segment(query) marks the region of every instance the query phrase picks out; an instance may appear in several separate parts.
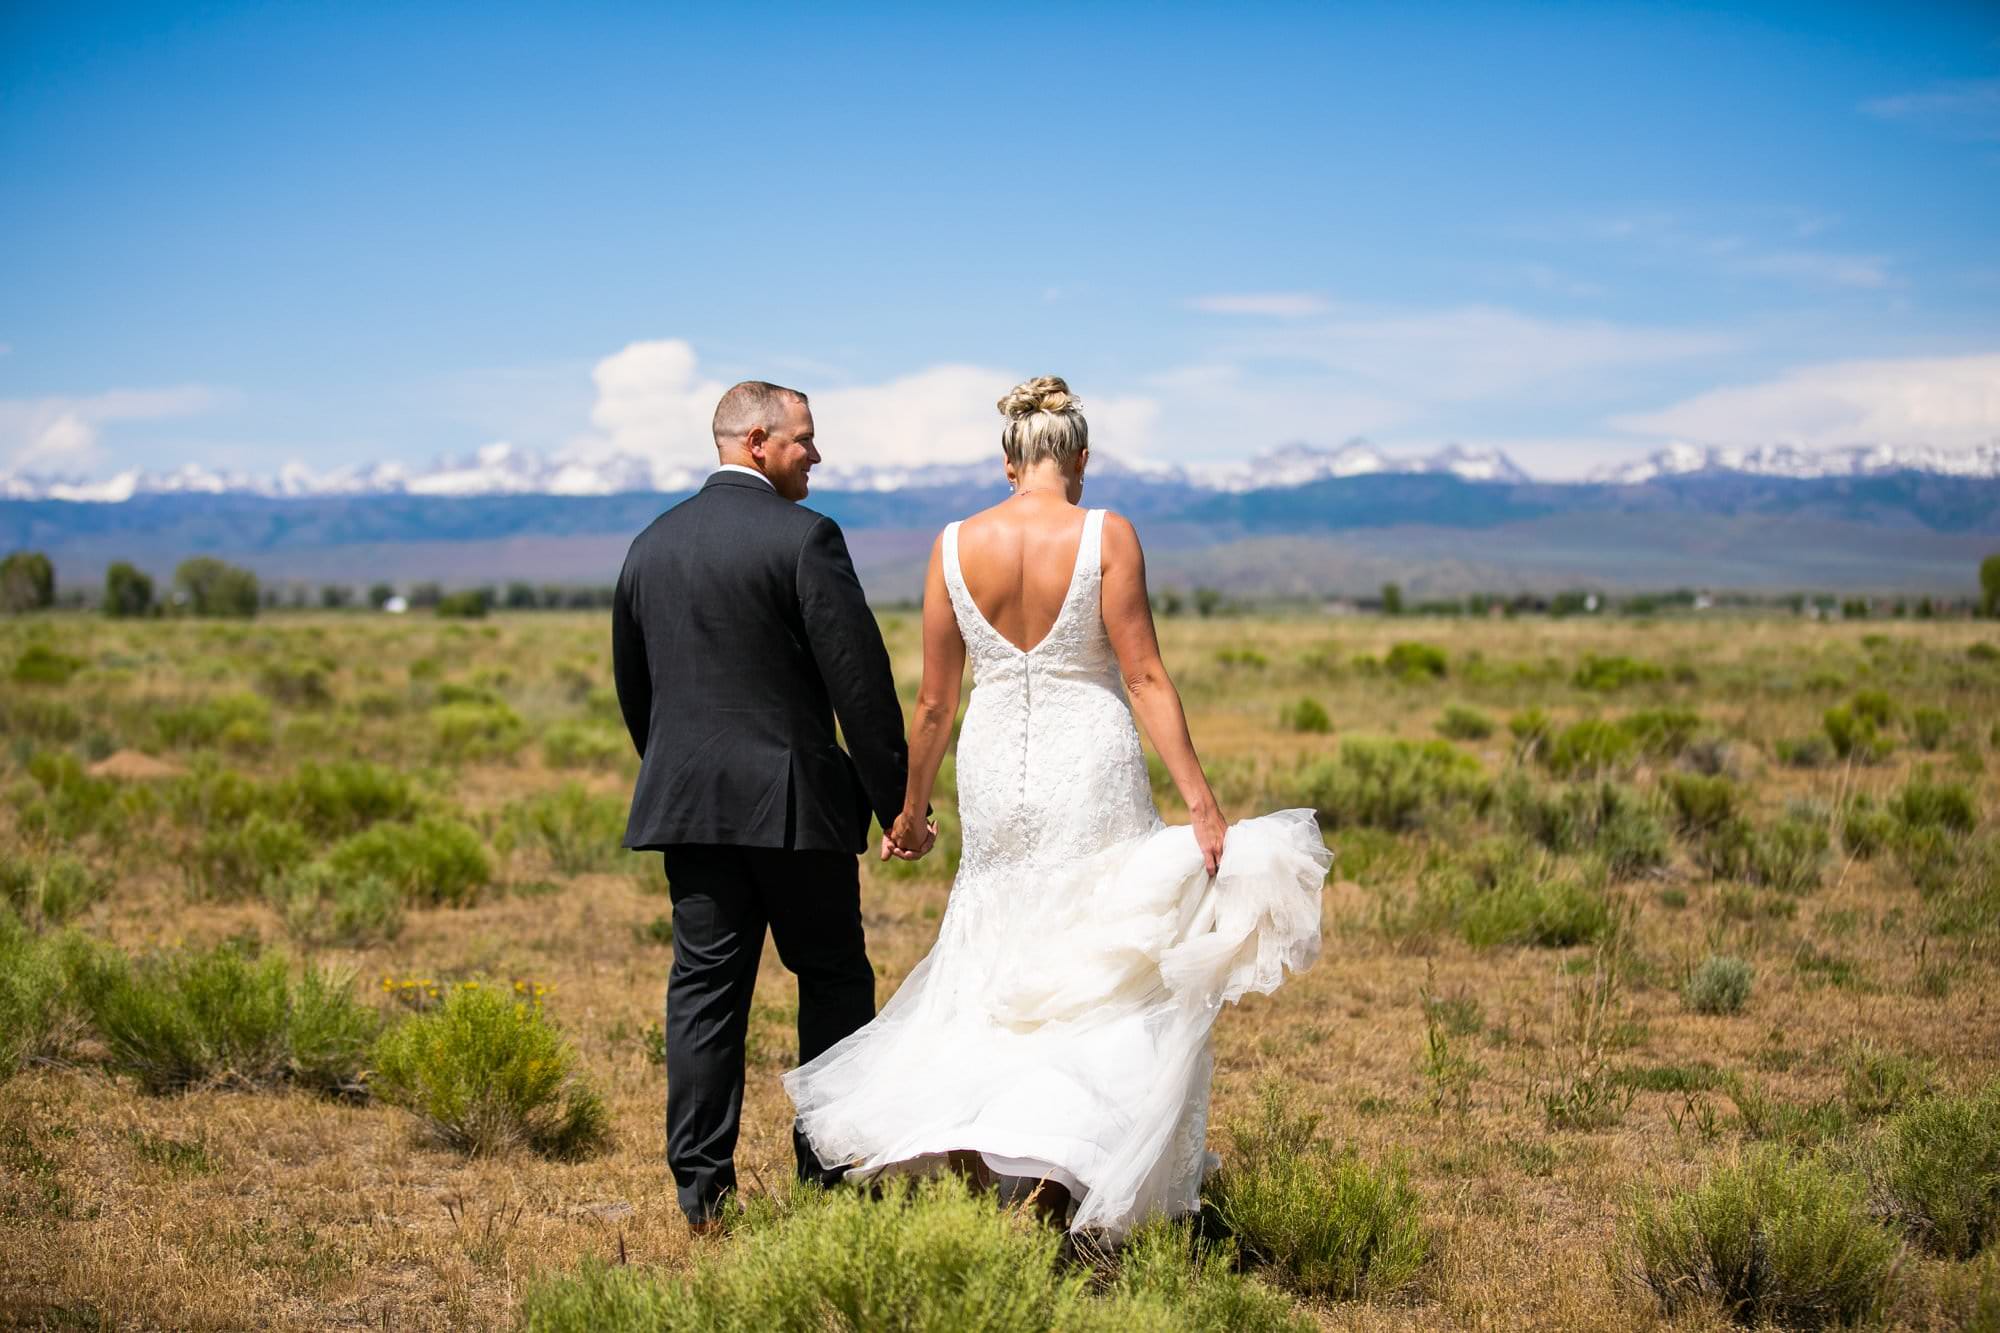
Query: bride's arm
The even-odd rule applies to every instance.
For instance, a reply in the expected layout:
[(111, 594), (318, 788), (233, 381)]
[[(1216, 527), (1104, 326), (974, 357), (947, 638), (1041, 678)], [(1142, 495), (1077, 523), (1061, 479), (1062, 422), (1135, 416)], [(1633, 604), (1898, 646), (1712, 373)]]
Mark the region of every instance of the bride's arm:
[(941, 535), (933, 548), (927, 572), (922, 615), (923, 662), (921, 680), (910, 726), (908, 781), (903, 809), (887, 839), (898, 847), (913, 850), (927, 847), (927, 813), (937, 773), (951, 738), (951, 731), (961, 698), (965, 651), (944, 579)]
[(1136, 717), (1164, 763), (1190, 813), (1193, 829), (1210, 875), (1216, 873), (1227, 825), (1208, 783), (1192, 743), (1180, 698), (1161, 659), (1145, 581), (1143, 550), (1131, 522), (1114, 513), (1105, 514), (1102, 536), (1102, 597), (1103, 617)]

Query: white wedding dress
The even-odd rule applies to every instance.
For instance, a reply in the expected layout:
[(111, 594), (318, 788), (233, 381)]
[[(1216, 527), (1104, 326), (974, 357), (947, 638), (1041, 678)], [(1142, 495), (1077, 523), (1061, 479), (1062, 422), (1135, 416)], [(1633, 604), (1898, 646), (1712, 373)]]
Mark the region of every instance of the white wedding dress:
[(952, 1150), (978, 1151), (995, 1172), (1062, 1183), (1077, 1202), (1070, 1226), (1117, 1237), (1153, 1214), (1196, 1211), (1205, 1166), (1212, 1027), (1221, 1005), (1251, 991), (1267, 993), (1318, 955), (1321, 886), (1331, 861), (1311, 810), (1286, 811), (1232, 825), (1213, 881), (1188, 826), (1165, 827), (1152, 801), (1145, 759), (1100, 612), (1102, 509), (1087, 514), (1071, 584), (1055, 623), (1042, 641), (1023, 652), (990, 627), (968, 594), (958, 564), (956, 522), (943, 533), (943, 571), (975, 680), (958, 743), (957, 776), (963, 856), (934, 947), (871, 1023), (783, 1079), (821, 1161), (855, 1163), (851, 1178), (931, 1166)]

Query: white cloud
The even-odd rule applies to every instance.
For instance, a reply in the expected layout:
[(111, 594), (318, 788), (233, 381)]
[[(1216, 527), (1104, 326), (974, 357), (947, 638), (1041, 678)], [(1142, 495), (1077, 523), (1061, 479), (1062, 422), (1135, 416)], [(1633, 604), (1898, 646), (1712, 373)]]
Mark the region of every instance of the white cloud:
[[(842, 467), (975, 461), (997, 455), (1001, 421), (994, 404), (1021, 376), (1004, 370), (944, 363), (879, 383), (819, 389), (809, 383), (800, 384), (812, 402), (818, 444), (828, 465)], [(709, 425), (716, 402), (728, 385), (701, 376), (694, 347), (682, 339), (634, 343), (600, 362), (593, 372), (598, 394), (591, 415), (596, 432), (571, 440), (554, 461), (599, 470), (625, 462), (639, 463), (649, 477), (664, 478), (682, 470), (710, 466), (716, 459)], [(1157, 410), (1149, 398), (1093, 394), (1079, 384), (1095, 442), (1123, 457), (1138, 457), (1146, 453)]]
[(1704, 445), (1752, 447), (1774, 443), (1817, 449), (1856, 444), (1925, 445), (1962, 448), (2000, 438), (2000, 353), (1945, 358), (1856, 360), (1808, 366), (1763, 383), (1714, 389), (1655, 412), (1628, 414), (1613, 418), (1613, 427), (1648, 435), (1683, 439)]
[(1302, 292), (1271, 292), (1265, 293), (1219, 294), (1193, 298), (1186, 303), (1193, 309), (1216, 314), (1259, 316), (1277, 318), (1303, 318), (1322, 313), (1328, 309), (1328, 302), (1318, 295)]
[[(875, 385), (836, 388), (812, 395), (819, 446), (830, 464), (914, 464), (970, 462), (998, 457), (1002, 419), (995, 404), (1023, 375), (970, 365), (941, 365)], [(1157, 409), (1152, 399), (1092, 393), (1086, 385), (1076, 384), (1095, 445), (1122, 458), (1137, 458), (1148, 452)]]
[(1953, 140), (1975, 142), (2000, 142), (2000, 78), (1949, 83), (1930, 91), (1883, 97), (1861, 103), (1861, 111), (1876, 118), (1907, 123)]
[(98, 462), (97, 444), (102, 427), (112, 423), (158, 420), (196, 414), (221, 406), (231, 396), (205, 386), (188, 385), (162, 389), (117, 389), (91, 396), (0, 400), (0, 457), (11, 472), (77, 472)]

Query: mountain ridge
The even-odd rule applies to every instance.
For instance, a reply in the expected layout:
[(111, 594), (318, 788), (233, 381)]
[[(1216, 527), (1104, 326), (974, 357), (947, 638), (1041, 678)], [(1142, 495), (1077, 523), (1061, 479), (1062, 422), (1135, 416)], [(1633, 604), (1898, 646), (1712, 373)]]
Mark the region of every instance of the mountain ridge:
[[(1915, 471), (1950, 477), (2000, 478), (2000, 440), (1963, 449), (1855, 445), (1816, 451), (1780, 444), (1744, 450), (1673, 443), (1640, 460), (1604, 466), (1577, 480), (1536, 479), (1502, 451), (1451, 444), (1421, 456), (1389, 454), (1357, 436), (1329, 449), (1300, 440), (1269, 449), (1247, 460), (1185, 465), (1133, 462), (1100, 454), (1093, 475), (1130, 475), (1222, 494), (1283, 490), (1327, 480), (1374, 475), (1452, 476), (1468, 482), (1499, 485), (1636, 485), (1671, 477), (1730, 474), (1808, 479)], [(416, 470), (392, 461), (316, 472), (295, 463), (265, 475), (207, 469), (191, 463), (165, 472), (130, 469), (100, 480), (21, 474), (0, 475), (0, 499), (122, 503), (146, 495), (244, 494), (276, 499), (410, 495), (469, 497), (499, 495), (589, 496), (637, 492), (671, 493), (695, 488), (710, 468), (660, 464), (626, 453), (587, 459), (570, 453), (545, 456), (502, 442)], [(824, 492), (891, 492), (978, 484), (996, 475), (991, 461), (911, 465), (821, 465), (815, 469), (814, 489)]]

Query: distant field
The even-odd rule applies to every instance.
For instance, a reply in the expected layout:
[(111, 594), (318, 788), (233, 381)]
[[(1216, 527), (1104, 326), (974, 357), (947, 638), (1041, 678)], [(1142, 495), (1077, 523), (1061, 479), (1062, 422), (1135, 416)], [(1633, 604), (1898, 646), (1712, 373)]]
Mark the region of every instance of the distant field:
[[(1314, 970), (1219, 1020), (1212, 1146), (1246, 1179), (1250, 1117), (1273, 1084), (1318, 1122), (1324, 1161), (1406, 1170), (1423, 1239), (1415, 1278), (1339, 1289), (1244, 1223), (1251, 1292), (1326, 1328), (1724, 1328), (1722, 1300), (1691, 1277), (1671, 1314), (1647, 1286), (1674, 1273), (1635, 1211), (1743, 1160), (1833, 1183), (1812, 1215), (1888, 1246), (1844, 1287), (1864, 1322), (1911, 1329), (2000, 1317), (2000, 1185), (1979, 1194), (1977, 1161), (1910, 1184), (1925, 1126), (2000, 1078), (2000, 627), (1970, 621), (1818, 624), (1792, 619), (1502, 620), (1188, 618), (1162, 622), (1163, 642), (1211, 778), (1231, 817), (1314, 805), (1339, 859), (1326, 893), (1325, 950)], [(767, 949), (752, 1028), (741, 1177), (768, 1213), (749, 1237), (690, 1238), (662, 1162), (661, 1004), (670, 949), (658, 860), (615, 850), (634, 767), (610, 691), (606, 620), (564, 611), (473, 620), (283, 613), (238, 623), (41, 616), (0, 625), (0, 1074), (0, 1216), (0, 1327), (506, 1327), (584, 1260), (628, 1260), (669, 1287), (783, 1231), (791, 1153), (780, 1073), (793, 1061), (796, 987)], [(561, 1123), (468, 1127), (430, 1078), (452, 1052), (373, 1046), (377, 1027), (426, 1020), (473, 982), (501, 995), (490, 1019), (566, 1038), (589, 1090)], [(957, 832), (946, 764), (939, 852), (914, 866), (863, 863), (867, 929), (884, 999), (929, 947), (949, 886)], [(918, 624), (907, 612), (882, 621), (907, 703), (917, 683)], [(1934, 1195), (1964, 1177), (1971, 1231), (1951, 1232)], [(298, 980), (307, 960), (338, 974), (329, 993)], [(419, 1131), (457, 1123), (467, 1152)]]

